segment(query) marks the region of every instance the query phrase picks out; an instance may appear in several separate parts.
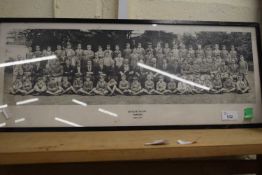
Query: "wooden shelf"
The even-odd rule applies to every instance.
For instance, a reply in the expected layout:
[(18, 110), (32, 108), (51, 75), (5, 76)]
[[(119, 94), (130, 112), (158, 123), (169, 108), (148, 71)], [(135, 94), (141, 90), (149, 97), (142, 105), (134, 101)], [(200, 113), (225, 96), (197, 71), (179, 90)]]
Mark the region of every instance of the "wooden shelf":
[[(252, 154), (262, 154), (262, 129), (214, 129), (212, 130), (178, 130), (144, 131), (123, 131), (101, 132), (28, 132), (18, 133), (14, 132), (6, 133), (0, 133), (0, 164), (15, 164), (38, 163), (55, 163), (78, 162), (116, 161), (131, 160), (152, 160), (182, 158), (196, 158), (222, 156), (232, 156)], [(144, 143), (152, 141), (158, 139), (167, 139), (170, 144), (159, 146), (144, 146)], [(180, 145), (176, 143), (178, 139), (191, 141), (198, 140), (197, 143), (190, 145)]]

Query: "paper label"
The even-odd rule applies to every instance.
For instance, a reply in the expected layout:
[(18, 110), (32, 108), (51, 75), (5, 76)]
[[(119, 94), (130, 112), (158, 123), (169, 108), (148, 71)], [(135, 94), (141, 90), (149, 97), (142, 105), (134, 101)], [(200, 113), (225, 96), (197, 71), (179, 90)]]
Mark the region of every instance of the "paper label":
[(222, 120), (225, 121), (231, 121), (238, 120), (239, 119), (238, 112), (236, 111), (222, 111)]

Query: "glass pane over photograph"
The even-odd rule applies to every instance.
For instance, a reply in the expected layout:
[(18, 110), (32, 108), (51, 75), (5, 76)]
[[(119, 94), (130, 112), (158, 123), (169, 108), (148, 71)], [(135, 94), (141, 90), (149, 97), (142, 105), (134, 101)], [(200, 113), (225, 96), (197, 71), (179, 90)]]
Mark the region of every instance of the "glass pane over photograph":
[[(0, 27), (1, 55), (0, 64), (0, 109), (0, 127), (31, 127), (88, 127), (146, 126), (220, 125), (261, 123), (261, 96), (259, 60), (257, 41), (257, 29), (251, 25), (244, 26), (230, 25), (210, 25), (197, 23), (193, 25), (179, 24), (153, 24), (147, 21), (143, 24), (107, 23), (45, 23), (1, 22)], [(244, 112), (249, 109), (249, 120)]]

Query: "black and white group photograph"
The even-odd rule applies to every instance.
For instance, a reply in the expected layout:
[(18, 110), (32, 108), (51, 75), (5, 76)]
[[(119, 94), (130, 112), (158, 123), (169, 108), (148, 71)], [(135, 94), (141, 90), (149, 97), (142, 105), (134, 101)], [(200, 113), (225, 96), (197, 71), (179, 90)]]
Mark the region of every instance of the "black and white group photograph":
[[(7, 62), (17, 61), (56, 55), (56, 59), (14, 66), (5, 68), (4, 101), (12, 104), (18, 99), (24, 99), (35, 96), (40, 99), (39, 104), (70, 104), (72, 97), (92, 104), (183, 104), (236, 103), (252, 103), (255, 99), (255, 85), (251, 33), (243, 32), (197, 31), (179, 33), (161, 30), (96, 30), (56, 29), (14, 29), (9, 31), (6, 37), (6, 48)], [(180, 78), (210, 88), (208, 90), (176, 80), (151, 70), (142, 67), (137, 64), (140, 63), (176, 76)]]

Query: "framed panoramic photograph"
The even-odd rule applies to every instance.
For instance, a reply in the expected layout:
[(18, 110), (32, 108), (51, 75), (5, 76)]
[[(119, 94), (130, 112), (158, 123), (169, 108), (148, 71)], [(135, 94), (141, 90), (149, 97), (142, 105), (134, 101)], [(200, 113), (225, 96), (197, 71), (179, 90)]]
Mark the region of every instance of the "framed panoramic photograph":
[(4, 19), (0, 20), (0, 130), (6, 131), (57, 130), (116, 130), (139, 129), (192, 128), (207, 128), (248, 127), (261, 126), (262, 121), (261, 108), (261, 87), (260, 40), (259, 27), (258, 23), (218, 22), (168, 21), (129, 20), (63, 19)]

